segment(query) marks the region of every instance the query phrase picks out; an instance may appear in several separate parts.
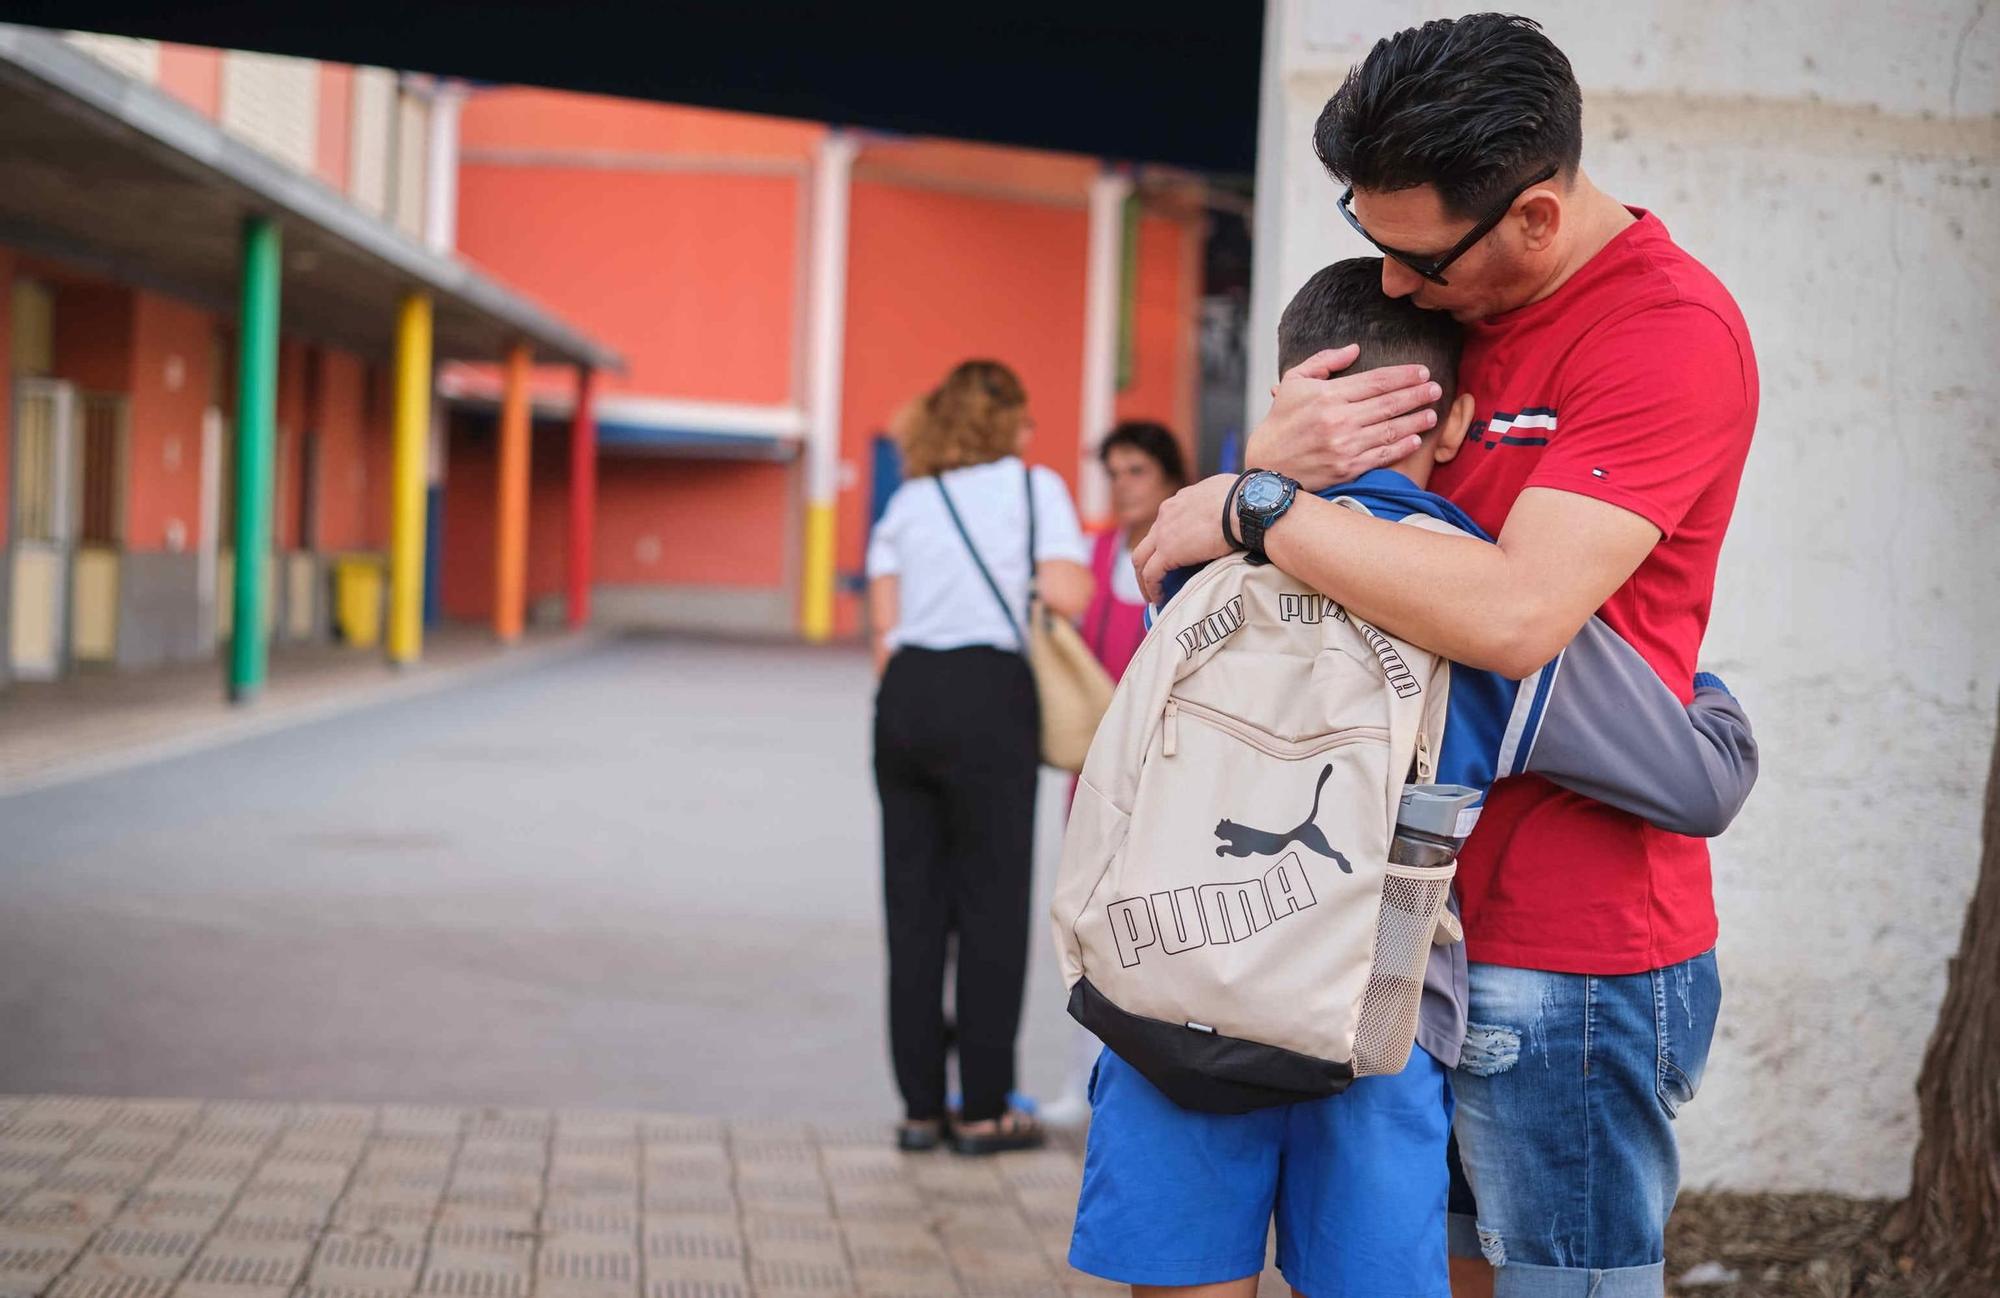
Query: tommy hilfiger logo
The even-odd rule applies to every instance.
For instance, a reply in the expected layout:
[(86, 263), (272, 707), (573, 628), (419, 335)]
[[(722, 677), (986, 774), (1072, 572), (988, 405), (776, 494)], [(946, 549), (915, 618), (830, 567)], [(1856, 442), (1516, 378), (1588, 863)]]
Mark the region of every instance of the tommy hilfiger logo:
[(1546, 446), (1557, 425), (1557, 411), (1548, 407), (1530, 407), (1518, 412), (1495, 412), (1491, 419), (1475, 422), (1469, 431), (1468, 439), (1488, 450), (1503, 446), (1512, 447)]
[(1243, 597), (1239, 595), (1229, 600), (1224, 607), (1205, 616), (1198, 622), (1179, 633), (1175, 638), (1183, 646), (1186, 658), (1192, 658), (1196, 652), (1218, 643), (1241, 628), (1244, 623)]
[(1142, 950), (1155, 947), (1170, 956), (1209, 945), (1243, 941), (1279, 920), (1317, 904), (1297, 852), (1290, 852), (1260, 878), (1176, 889), (1110, 902), (1108, 916), (1121, 965), (1128, 969), (1140, 963)]

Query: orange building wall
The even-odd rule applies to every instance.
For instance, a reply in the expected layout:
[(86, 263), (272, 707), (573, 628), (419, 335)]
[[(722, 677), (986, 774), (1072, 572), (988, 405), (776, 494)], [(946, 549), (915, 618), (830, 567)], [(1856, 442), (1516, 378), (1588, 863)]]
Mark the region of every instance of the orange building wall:
[(158, 87), (211, 118), (219, 117), (222, 53), (218, 50), (163, 42), (159, 50)]
[[(617, 584), (656, 583), (773, 588), (784, 584), (790, 503), (789, 466), (776, 463), (722, 462), (618, 456), (600, 459), (595, 565), (597, 582)], [(658, 558), (649, 559), (648, 537), (657, 542)]]
[[(496, 435), (491, 421), (476, 427), (461, 419), (454, 419), (446, 435), (448, 466), (443, 509), (440, 607), (447, 619), (475, 621), (491, 618), (493, 604)], [(536, 537), (531, 525), (529, 543), (532, 551)]]
[(598, 154), (691, 154), (729, 158), (807, 159), (826, 128), (820, 124), (723, 111), (523, 87), (507, 87), (476, 92), (463, 107), (459, 138), (462, 150), (589, 151)]
[(1100, 161), (1089, 156), (937, 138), (905, 137), (870, 140), (856, 164), (856, 178), (898, 185), (919, 177), (926, 184), (990, 190), (1004, 188), (1021, 197), (1037, 197), (1067, 203), (1082, 203), (1091, 183), (1101, 173)]
[[(842, 574), (860, 571), (867, 522), (869, 442), (903, 403), (936, 383), (952, 365), (971, 357), (997, 358), (1016, 369), (1027, 389), (1036, 431), (1027, 456), (1058, 471), (1074, 491), (1079, 443), (1087, 218), (1084, 208), (1015, 201), (857, 180), (852, 187), (846, 364), (841, 433), (842, 487), (839, 499), (837, 565)], [(844, 633), (856, 626), (856, 600), (843, 594), (838, 623)]]
[(335, 190), (345, 192), (348, 183), (353, 69), (347, 65), (323, 62), (319, 66), (315, 174)]
[(304, 548), (301, 535), (301, 493), (303, 478), (301, 432), (305, 422), (307, 343), (297, 339), (280, 338), (274, 458), (273, 545), (280, 552)]
[[(497, 474), (495, 464), (496, 436), (492, 422), (461, 418), (451, 429), (448, 440), (449, 463), (444, 501), (442, 604), (446, 617), (483, 622), (492, 615)], [(532, 430), (526, 593), (529, 603), (565, 592), (567, 580), (568, 446), (567, 428), (539, 421)]]
[(72, 281), (53, 283), (52, 376), (72, 382), (85, 391), (126, 393), (130, 390), (133, 354), (134, 290), (116, 285)]
[(361, 545), (371, 550), (386, 550), (390, 540), (391, 512), (390, 490), (393, 450), (391, 371), (389, 364), (377, 362), (364, 364), (363, 399), (363, 455), (367, 480), (371, 485), (362, 505), (363, 528)]
[(564, 593), (567, 585), (569, 494), (569, 429), (553, 422), (534, 426), (531, 465), (526, 591), (530, 604), (548, 596)]
[(627, 357), (629, 373), (605, 376), (605, 390), (771, 404), (790, 401), (800, 180), (787, 176), (467, 164), (460, 171), (459, 244), (462, 254), (563, 316), (580, 322)]
[(322, 554), (365, 548), (369, 545), (368, 508), (371, 493), (387, 494), (387, 481), (375, 482), (369, 474), (368, 430), (364, 427), (366, 364), (354, 354), (328, 348), (320, 352), (318, 407), (312, 418), (318, 432), (319, 468), (316, 485), (317, 545)]
[[(1133, 319), (1133, 362), (1129, 385), (1116, 394), (1116, 419), (1146, 419), (1163, 423), (1173, 430), (1190, 456), (1194, 450), (1193, 399), (1197, 381), (1195, 341), (1199, 292), (1201, 230), (1196, 222), (1149, 216), (1141, 219)], [(1094, 430), (1093, 438), (1109, 430)]]
[[(513, 87), (474, 93), (461, 120), (460, 247), (467, 257), (603, 338), (629, 358), (629, 374), (605, 377), (606, 391), (772, 404), (797, 402), (798, 272), (808, 166), (822, 125)], [(1088, 185), (1100, 167), (1095, 159), (943, 141), (870, 140), (855, 167), (851, 214), (837, 562), (845, 574), (860, 569), (868, 489), (869, 439), (899, 406), (967, 356), (994, 355), (1022, 372), (1039, 429), (1029, 454), (1075, 484), (1080, 436), (1105, 430), (1079, 430)], [(612, 456), (601, 459), (596, 580), (609, 583), (705, 583), (774, 588), (784, 583), (796, 530), (792, 467)], [(1117, 398), (1120, 417), (1156, 417), (1190, 437), (1200, 221), (1153, 215), (1140, 222), (1133, 381)], [(491, 606), (491, 455), (455, 435), (445, 508), (447, 610), (478, 618)], [(559, 590), (566, 472), (544, 473), (538, 428), (530, 543), (530, 596)], [(843, 600), (842, 629), (855, 625), (853, 600)]]
[[(599, 458), (594, 582), (612, 584), (706, 585), (770, 589), (783, 585), (788, 561), (790, 466), (774, 463), (719, 462), (618, 455)], [(444, 510), (443, 607), (448, 618), (478, 621), (491, 617), (496, 477), (492, 423), (461, 417), (451, 430)], [(528, 599), (538, 600), (567, 590), (568, 429), (540, 422), (534, 429), (528, 547)]]
[(193, 550), (201, 542), (202, 423), (213, 381), (212, 317), (206, 311), (143, 291), (135, 293), (130, 399), (126, 547), (136, 552), (168, 549), (171, 523), (180, 523), (185, 549)]
[(0, 545), (7, 544), (12, 510), (10, 476), (13, 417), (11, 379), (13, 370), (12, 315), (12, 295), (15, 255), (11, 249), (0, 247)]

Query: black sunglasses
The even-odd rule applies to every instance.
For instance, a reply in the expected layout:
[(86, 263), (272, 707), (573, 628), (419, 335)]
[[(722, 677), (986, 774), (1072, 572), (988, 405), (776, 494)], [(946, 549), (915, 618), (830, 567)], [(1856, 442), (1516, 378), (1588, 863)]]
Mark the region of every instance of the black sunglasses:
[(1560, 168), (1552, 166), (1520, 186), (1500, 202), (1451, 249), (1437, 257), (1430, 258), (1392, 248), (1377, 241), (1361, 224), (1351, 208), (1354, 190), (1350, 184), (1338, 201), (1338, 207), (1348, 223), (1359, 235), (1386, 257), (1392, 258), (1431, 283), (1441, 286), (1449, 286), (1442, 272), (1486, 236), (1503, 218), (1517, 199), (1528, 190), (1555, 177)]

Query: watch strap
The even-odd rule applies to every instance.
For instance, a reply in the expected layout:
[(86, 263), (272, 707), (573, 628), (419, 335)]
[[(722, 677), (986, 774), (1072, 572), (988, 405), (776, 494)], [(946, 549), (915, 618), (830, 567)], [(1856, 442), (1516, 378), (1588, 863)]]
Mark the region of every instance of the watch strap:
[(1247, 479), (1258, 470), (1251, 468), (1246, 468), (1238, 474), (1225, 498), (1222, 514), (1222, 535), (1225, 543), (1234, 549), (1241, 550), (1246, 548), (1240, 532), (1232, 530), (1232, 524), (1238, 521), (1238, 499), (1242, 487)]

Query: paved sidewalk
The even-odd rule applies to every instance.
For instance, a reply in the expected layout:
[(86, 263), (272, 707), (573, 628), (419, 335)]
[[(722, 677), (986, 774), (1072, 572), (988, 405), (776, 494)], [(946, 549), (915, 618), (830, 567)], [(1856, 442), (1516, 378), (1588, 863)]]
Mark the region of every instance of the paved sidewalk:
[[(1070, 1271), (1063, 1262), (1081, 1170), (1073, 1147), (983, 1159), (895, 1153), (878, 1124), (830, 1128), (799, 1123), (559, 1110), (0, 1096), (0, 1298), (657, 1298), (749, 1298), (753, 1295), (879, 1295), (883, 1298), (1118, 1294), (1125, 1290)], [(1267, 1276), (1264, 1294), (1286, 1293)]]
[(222, 659), (128, 672), (85, 670), (54, 683), (14, 682), (0, 689), (0, 797), (207, 747), (392, 698), (427, 692), (484, 671), (532, 664), (595, 643), (594, 635), (538, 630), (510, 649), (501, 647), (483, 627), (445, 626), (428, 631), (422, 661), (404, 669), (390, 665), (380, 652), (325, 644), (274, 647), (266, 688), (249, 705), (235, 706), (226, 700)]

